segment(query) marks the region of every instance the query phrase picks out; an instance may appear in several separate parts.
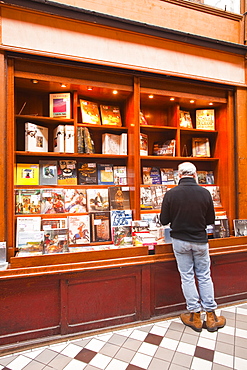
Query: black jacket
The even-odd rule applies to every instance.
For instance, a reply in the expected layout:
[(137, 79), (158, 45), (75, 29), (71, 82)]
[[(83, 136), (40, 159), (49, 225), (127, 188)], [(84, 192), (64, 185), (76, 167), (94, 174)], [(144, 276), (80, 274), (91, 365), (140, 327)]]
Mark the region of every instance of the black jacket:
[(171, 237), (181, 240), (202, 243), (206, 243), (208, 239), (206, 230), (206, 226), (214, 223), (215, 215), (212, 197), (208, 190), (198, 185), (193, 177), (185, 177), (180, 179), (178, 186), (171, 189), (165, 194), (161, 209), (160, 220), (163, 225), (171, 224)]

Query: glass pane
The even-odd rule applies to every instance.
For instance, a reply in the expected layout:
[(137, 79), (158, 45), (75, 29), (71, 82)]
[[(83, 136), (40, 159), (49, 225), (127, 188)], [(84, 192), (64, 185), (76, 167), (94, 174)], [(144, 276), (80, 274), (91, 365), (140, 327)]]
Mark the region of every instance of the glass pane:
[(204, 0), (204, 4), (219, 8), (227, 11), (236, 13), (240, 14), (240, 0)]

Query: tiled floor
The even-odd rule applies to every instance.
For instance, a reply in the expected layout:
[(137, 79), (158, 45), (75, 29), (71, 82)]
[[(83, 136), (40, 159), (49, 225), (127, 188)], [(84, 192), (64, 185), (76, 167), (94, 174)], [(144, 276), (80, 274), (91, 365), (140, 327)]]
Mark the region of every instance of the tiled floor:
[(226, 326), (215, 333), (210, 333), (205, 329), (198, 333), (183, 325), (178, 317), (169, 320), (157, 321), (147, 325), (142, 325), (79, 339), (75, 339), (9, 355), (0, 357), (0, 370), (99, 370), (169, 370), (227, 370), (232, 369), (247, 370), (247, 302), (230, 306), (217, 310), (217, 315), (224, 315), (227, 320)]

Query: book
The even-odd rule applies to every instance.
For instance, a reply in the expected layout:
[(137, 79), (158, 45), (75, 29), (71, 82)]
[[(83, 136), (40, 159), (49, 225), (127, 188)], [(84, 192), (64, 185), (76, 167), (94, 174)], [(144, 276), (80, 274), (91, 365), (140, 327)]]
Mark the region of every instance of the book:
[(152, 198), (152, 194), (150, 186), (146, 187), (141, 187), (140, 190), (140, 201), (141, 209), (144, 210), (152, 209), (153, 205)]
[(109, 125), (118, 126), (122, 126), (122, 123), (120, 109), (118, 106), (104, 105), (100, 105), (100, 109), (101, 115), (102, 125)]
[(64, 148), (65, 142), (65, 126), (63, 125), (58, 125), (53, 131), (53, 151), (55, 152), (59, 152), (63, 153), (65, 150), (65, 146)]
[(50, 117), (55, 118), (61, 118), (70, 119), (71, 117), (71, 98), (70, 93), (51, 93), (53, 94), (49, 94), (49, 99), (50, 107), (49, 111), (50, 113)]
[(215, 130), (215, 116), (214, 109), (199, 109), (197, 110), (196, 111), (196, 129), (211, 130)]
[(161, 180), (161, 184), (168, 185), (175, 185), (174, 172), (175, 171), (171, 168), (160, 168)]
[(210, 157), (210, 145), (209, 140), (208, 138), (204, 138), (200, 137), (202, 138), (192, 138), (192, 156), (195, 157)]
[(16, 246), (18, 249), (20, 245), (19, 240), (19, 234), (20, 232), (24, 232), (31, 231), (29, 232), (36, 231), (40, 231), (41, 229), (41, 217), (39, 216), (34, 216), (32, 217), (17, 217), (16, 224)]
[(106, 133), (102, 134), (102, 154), (114, 154), (119, 155), (120, 153), (120, 141), (121, 137), (122, 136), (109, 133)]
[(120, 136), (120, 141), (119, 154), (122, 155), (127, 155), (128, 153), (128, 138), (127, 133), (122, 133)]
[(100, 185), (114, 185), (114, 177), (113, 168), (113, 164), (106, 164), (98, 163), (97, 165), (98, 183)]
[(221, 219), (216, 219), (213, 226), (213, 237), (216, 238), (222, 238), (229, 237), (230, 235), (229, 227), (229, 223), (227, 218), (223, 218)]
[(90, 132), (87, 127), (84, 127), (84, 147), (85, 153), (89, 154), (94, 153), (95, 153), (95, 151), (94, 142), (91, 136)]
[(160, 169), (157, 167), (143, 167), (143, 183), (144, 185), (155, 184), (161, 184), (161, 178)]
[(167, 190), (167, 187), (164, 185), (157, 185), (155, 186), (150, 186), (151, 191), (152, 205), (152, 209), (160, 209), (161, 207), (164, 196)]
[(213, 203), (214, 203), (214, 207), (219, 207), (223, 206), (221, 204), (220, 194), (220, 190), (219, 186), (207, 185), (203, 186), (205, 188), (209, 191), (212, 197)]
[(69, 244), (89, 244), (90, 242), (90, 222), (89, 215), (76, 215), (78, 216), (72, 215), (74, 216), (68, 216), (69, 237)]
[(140, 118), (139, 122), (140, 120), (140, 125), (148, 125), (147, 119), (146, 118), (142, 111), (140, 111)]
[(63, 217), (61, 218), (43, 218), (41, 221), (41, 230), (46, 231), (46, 230), (57, 229), (67, 229), (68, 227), (68, 225), (67, 218)]
[(65, 211), (64, 197), (64, 193), (63, 189), (53, 188), (55, 189), (42, 189), (41, 192), (41, 214), (45, 214), (64, 213)]
[(58, 162), (57, 177), (57, 181), (58, 185), (77, 185), (77, 165), (76, 160), (59, 160)]
[(148, 156), (148, 135), (143, 133), (140, 133), (140, 156)]
[(44, 231), (37, 231), (34, 230), (30, 231), (22, 231), (18, 233), (18, 256), (35, 255), (42, 255), (43, 253), (43, 249)]
[(189, 111), (180, 110), (179, 115), (179, 123), (180, 127), (185, 128), (193, 128), (191, 116)]
[(131, 226), (115, 226), (117, 227), (113, 227), (111, 231), (112, 235), (112, 241), (115, 246), (123, 247), (126, 246), (132, 246), (132, 233)]
[(110, 209), (113, 210), (120, 210), (129, 209), (130, 207), (130, 192), (129, 187), (125, 186), (112, 186), (114, 187), (109, 187), (109, 197)]
[(39, 184), (42, 185), (57, 185), (57, 161), (53, 160), (40, 160), (39, 163)]
[(85, 124), (101, 125), (99, 110), (98, 104), (96, 103), (81, 99), (80, 100), (80, 105), (82, 118), (82, 122)]
[(111, 223), (111, 227), (124, 226), (132, 226), (132, 210), (128, 209), (130, 210), (112, 210), (110, 211)]
[(65, 197), (64, 199), (65, 203), (65, 212), (72, 213), (83, 213), (87, 211), (86, 193), (86, 189), (64, 189), (64, 193)]
[(141, 214), (141, 220), (146, 221), (148, 222), (149, 226), (149, 232), (154, 236), (156, 241), (160, 244), (165, 242), (164, 237), (164, 227), (165, 226), (161, 225), (160, 220), (159, 213), (144, 213), (146, 214)]
[(137, 233), (141, 233), (141, 232), (145, 233), (149, 231), (149, 222), (145, 220), (134, 220), (131, 222), (132, 230), (132, 236), (136, 235), (134, 234)]
[(15, 190), (15, 210), (16, 214), (39, 214), (41, 211), (41, 198), (40, 189), (17, 189), (19, 190)]
[(68, 230), (66, 229), (50, 229), (52, 230), (47, 230), (44, 232), (43, 253), (43, 254), (62, 253), (67, 252), (69, 251), (68, 246)]
[(127, 183), (127, 167), (125, 166), (113, 166), (113, 170), (114, 182), (115, 185), (126, 185)]
[(40, 126), (36, 124), (30, 122), (26, 122), (25, 125), (25, 151), (38, 152), (48, 152), (48, 128), (46, 127)]
[(88, 212), (104, 211), (109, 210), (109, 202), (108, 189), (94, 188), (88, 188), (87, 190), (86, 188), (87, 194), (87, 208)]
[(84, 127), (79, 126), (78, 128), (77, 126), (77, 153), (83, 153), (81, 154), (85, 153), (84, 135)]
[(94, 162), (78, 162), (78, 168), (77, 166), (78, 176), (78, 184), (80, 185), (84, 185), (97, 184), (97, 164)]
[(163, 143), (161, 142), (155, 142), (153, 148), (153, 155), (162, 156), (175, 156), (176, 142), (176, 140), (174, 139), (172, 140), (167, 140), (167, 141)]
[(201, 184), (214, 184), (214, 176), (213, 171), (197, 171), (198, 183)]
[(247, 220), (245, 219), (234, 219), (233, 222), (235, 236), (247, 236)]
[(74, 153), (74, 126), (72, 125), (65, 125), (64, 128), (64, 149), (65, 153)]
[(39, 185), (39, 164), (31, 164), (21, 163), (17, 163), (16, 166), (16, 185)]
[(91, 242), (104, 242), (111, 241), (110, 224), (110, 212), (95, 212), (90, 214), (91, 222)]

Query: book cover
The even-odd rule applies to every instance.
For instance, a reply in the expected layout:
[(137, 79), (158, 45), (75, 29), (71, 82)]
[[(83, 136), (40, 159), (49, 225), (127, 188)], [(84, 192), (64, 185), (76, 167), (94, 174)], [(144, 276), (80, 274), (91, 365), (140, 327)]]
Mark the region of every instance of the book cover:
[(114, 184), (117, 185), (126, 185), (127, 183), (127, 167), (125, 166), (113, 166)]
[(179, 115), (179, 121), (180, 127), (185, 128), (193, 128), (191, 116), (189, 111), (180, 110)]
[(54, 228), (50, 229), (46, 228), (44, 231), (43, 252), (43, 254), (63, 253), (69, 251), (68, 246), (68, 229), (63, 228), (61, 229), (56, 229)]
[(115, 226), (117, 227), (113, 227), (111, 231), (112, 235), (112, 241), (115, 246), (123, 247), (132, 246), (132, 230), (131, 226)]
[(90, 132), (87, 127), (84, 127), (84, 145), (85, 153), (89, 154), (94, 153), (95, 153), (95, 151), (94, 142), (90, 133)]
[(64, 193), (63, 189), (53, 188), (55, 189), (42, 189), (41, 192), (41, 214), (45, 214), (64, 213), (65, 211), (64, 197)]
[(97, 184), (97, 164), (94, 162), (78, 162), (78, 184), (81, 185), (86, 185)]
[(67, 229), (68, 227), (68, 225), (67, 218), (63, 217), (61, 218), (43, 218), (41, 221), (41, 230), (46, 231), (46, 230), (57, 229)]
[(74, 126), (72, 125), (65, 125), (64, 128), (64, 149), (65, 153), (74, 153)]
[(139, 116), (140, 120), (139, 118), (140, 124), (141, 125), (148, 125), (147, 119), (146, 118), (144, 114), (142, 114), (144, 113), (140, 111), (140, 118)]
[(193, 157), (210, 157), (210, 146), (209, 139), (207, 138), (192, 138), (192, 151)]
[(142, 169), (143, 179), (143, 183), (144, 185), (157, 184), (161, 184), (161, 176), (160, 169), (157, 167), (145, 167), (145, 165)]
[(40, 160), (39, 163), (39, 184), (42, 185), (57, 185), (57, 161), (53, 160)]
[(65, 150), (65, 146), (64, 148), (65, 142), (65, 126), (63, 125), (58, 125), (53, 131), (53, 150), (54, 152), (58, 152), (63, 153)]
[(148, 222), (149, 226), (149, 232), (154, 236), (157, 243), (163, 243), (165, 242), (164, 235), (164, 227), (160, 222), (160, 214), (158, 213), (144, 213), (146, 214), (141, 214), (141, 220), (146, 221)]
[(52, 93), (54, 94), (49, 94), (50, 108), (49, 113), (50, 111), (50, 117), (55, 118), (61, 118), (70, 119), (71, 117), (71, 98), (70, 93)]
[(196, 129), (211, 130), (215, 130), (215, 116), (214, 109), (199, 109), (197, 110), (196, 111)]
[(25, 125), (25, 151), (38, 152), (48, 152), (48, 128), (46, 127), (40, 126), (36, 124), (28, 122), (26, 122)]
[(235, 236), (247, 236), (247, 220), (245, 219), (235, 219), (233, 220), (234, 230)]
[(152, 198), (152, 194), (150, 186), (146, 186), (148, 187), (141, 187), (140, 190), (140, 201), (141, 209), (145, 210), (152, 209), (153, 205)]
[(84, 127), (79, 126), (78, 128), (77, 126), (77, 153), (83, 153), (81, 154), (85, 153), (84, 135)]
[(214, 184), (214, 176), (213, 171), (197, 171), (198, 181), (199, 184)]
[(88, 101), (81, 99), (80, 100), (80, 105), (82, 118), (82, 122), (85, 124), (101, 125), (99, 110), (98, 104), (93, 102)]
[(16, 166), (16, 185), (39, 185), (39, 164), (31, 164), (21, 163), (17, 163)]
[(213, 226), (213, 237), (216, 238), (222, 238), (229, 237), (230, 235), (229, 227), (229, 223), (227, 218), (223, 218), (225, 219), (216, 219)]
[(42, 255), (43, 253), (43, 248), (44, 232), (42, 231), (37, 231), (31, 230), (33, 231), (20, 231), (18, 234), (18, 256), (33, 255)]
[(171, 168), (160, 168), (161, 178), (161, 183), (165, 185), (175, 185), (174, 172), (175, 171)]
[(153, 155), (162, 156), (175, 156), (176, 142), (176, 140), (174, 139), (172, 140), (168, 140), (165, 142), (155, 142), (153, 148)]
[(87, 193), (87, 208), (88, 212), (103, 211), (109, 210), (109, 204), (108, 189), (92, 188), (88, 188), (90, 189), (86, 189)]
[(111, 223), (111, 227), (124, 226), (131, 226), (132, 224), (132, 210), (128, 209), (130, 210), (112, 210), (110, 211)]
[(122, 133), (120, 136), (120, 141), (119, 154), (122, 155), (127, 155), (128, 153), (128, 138), (127, 133)]
[(91, 220), (91, 241), (94, 242), (102, 242), (111, 241), (110, 224), (110, 212), (95, 212), (90, 214)]
[(160, 209), (161, 207), (164, 196), (167, 190), (167, 187), (164, 185), (157, 185), (155, 186), (150, 186), (151, 191), (152, 203), (152, 209)]
[(130, 209), (130, 192), (129, 187), (125, 186), (112, 186), (114, 187), (109, 187), (109, 195), (110, 209), (113, 210), (119, 210)]
[(119, 107), (115, 106), (104, 105), (100, 105), (100, 109), (102, 122), (102, 125), (109, 125), (118, 126), (122, 126), (121, 114), (120, 111)]
[(58, 163), (57, 175), (58, 179), (57, 181), (58, 185), (77, 185), (77, 165), (76, 160), (59, 160)]
[(102, 134), (102, 154), (112, 154), (119, 155), (120, 153), (120, 141), (121, 137), (122, 136), (109, 133), (106, 133)]
[(72, 213), (84, 213), (87, 211), (86, 200), (86, 189), (64, 189), (65, 199), (65, 212)]
[(98, 184), (101, 185), (114, 185), (114, 177), (113, 168), (113, 164), (104, 164), (98, 163), (97, 166), (98, 180)]
[(19, 190), (15, 190), (15, 210), (16, 214), (39, 214), (41, 211), (41, 200), (40, 189), (17, 189)]
[(140, 156), (148, 156), (148, 135), (143, 133), (140, 133)]
[(78, 216), (72, 215), (74, 216), (68, 216), (69, 234), (69, 244), (89, 244), (90, 242), (90, 220), (89, 215), (76, 215)]
[(131, 222), (132, 230), (132, 236), (136, 234), (136, 233), (140, 233), (142, 232), (144, 233), (149, 232), (149, 222), (145, 220), (134, 220)]
[(214, 203), (214, 207), (221, 207), (222, 205), (221, 206), (220, 190), (219, 186), (214, 186), (206, 185), (202, 187), (206, 188), (209, 191), (212, 197), (213, 203)]
[(39, 216), (36, 216), (32, 217), (17, 217), (16, 224), (16, 246), (18, 249), (20, 244), (19, 241), (19, 233), (22, 232), (27, 232), (27, 231), (31, 232), (40, 231), (41, 229), (41, 217)]

